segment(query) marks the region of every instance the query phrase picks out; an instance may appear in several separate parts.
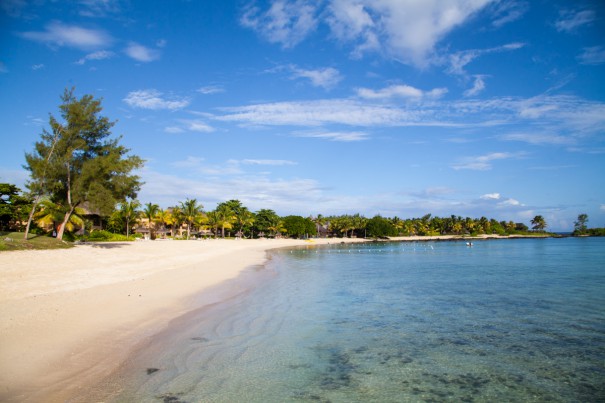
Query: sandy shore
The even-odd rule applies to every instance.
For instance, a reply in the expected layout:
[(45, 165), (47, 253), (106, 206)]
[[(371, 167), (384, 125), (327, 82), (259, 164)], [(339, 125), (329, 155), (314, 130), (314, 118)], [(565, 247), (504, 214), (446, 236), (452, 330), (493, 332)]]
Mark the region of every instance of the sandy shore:
[(86, 391), (88, 387), (109, 374), (125, 359), (135, 346), (163, 329), (170, 320), (199, 307), (200, 298), (192, 298), (217, 285), (235, 277), (248, 267), (264, 263), (269, 249), (291, 246), (343, 242), (339, 239), (308, 242), (297, 240), (256, 240), (148, 241), (113, 244), (81, 245), (64, 250), (0, 252), (0, 401), (65, 401)]

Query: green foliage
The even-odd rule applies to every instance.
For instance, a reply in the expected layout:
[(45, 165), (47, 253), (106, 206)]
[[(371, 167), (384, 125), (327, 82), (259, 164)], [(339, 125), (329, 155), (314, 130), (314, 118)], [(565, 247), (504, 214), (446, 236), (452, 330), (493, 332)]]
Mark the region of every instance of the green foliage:
[(544, 231), (547, 226), (547, 224), (543, 216), (539, 215), (537, 215), (531, 220), (532, 228), (533, 230), (538, 231)]
[(587, 229), (587, 231), (586, 231), (589, 236), (605, 236), (605, 228), (590, 228), (592, 229)]
[(257, 211), (255, 215), (255, 219), (253, 228), (257, 235), (261, 234), (265, 236), (274, 235), (279, 231), (281, 219), (273, 210), (269, 209), (262, 209)]
[(587, 233), (587, 229), (588, 215), (583, 213), (578, 215), (578, 219), (577, 220), (574, 224), (574, 228), (573, 235), (583, 235)]
[(31, 209), (32, 204), (30, 199), (22, 195), (21, 189), (12, 184), (4, 183), (0, 183), (0, 230), (21, 229), (22, 223), (27, 220), (27, 217)]
[(102, 230), (96, 230), (85, 236), (79, 237), (80, 240), (92, 242), (121, 242), (131, 240), (126, 235), (113, 233), (108, 231)]
[(311, 219), (300, 216), (291, 215), (283, 218), (283, 226), (285, 230), (287, 235), (292, 237), (299, 238), (307, 236), (314, 236), (316, 233), (316, 228), (315, 224)]
[(366, 225), (367, 235), (370, 237), (379, 238), (393, 236), (397, 236), (397, 230), (389, 220), (378, 215), (369, 220)]
[(49, 122), (51, 132), (44, 130), (32, 153), (26, 155), (26, 167), (30, 172), (30, 180), (28, 186), (35, 195), (47, 194), (53, 202), (64, 206), (66, 211), (57, 238), (62, 238), (65, 225), (76, 208), (86, 202), (90, 208), (94, 209), (105, 215), (110, 215), (116, 204), (128, 197), (134, 198), (141, 185), (139, 177), (130, 173), (134, 170), (143, 166), (143, 160), (136, 156), (127, 156), (129, 150), (118, 144), (120, 138), (110, 139), (113, 124), (107, 117), (100, 116), (102, 109), (100, 100), (94, 99), (92, 95), (85, 95), (79, 99), (75, 98), (73, 89), (64, 91), (60, 108), (62, 123), (51, 115)]

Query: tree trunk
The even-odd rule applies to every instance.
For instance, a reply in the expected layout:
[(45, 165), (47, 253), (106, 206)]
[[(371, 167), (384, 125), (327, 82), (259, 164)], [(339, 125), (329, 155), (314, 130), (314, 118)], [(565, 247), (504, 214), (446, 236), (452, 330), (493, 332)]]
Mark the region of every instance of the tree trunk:
[(59, 230), (57, 234), (57, 238), (58, 240), (62, 240), (63, 236), (66, 226), (70, 219), (72, 214), (75, 209), (75, 206), (74, 206), (70, 208), (70, 209), (65, 215), (63, 220), (60, 226)]
[(33, 217), (38, 204), (39, 204), (40, 197), (36, 196), (31, 210), (28, 219), (26, 226), (24, 237), (24, 240), (27, 240), (31, 224), (32, 220), (33, 222)]

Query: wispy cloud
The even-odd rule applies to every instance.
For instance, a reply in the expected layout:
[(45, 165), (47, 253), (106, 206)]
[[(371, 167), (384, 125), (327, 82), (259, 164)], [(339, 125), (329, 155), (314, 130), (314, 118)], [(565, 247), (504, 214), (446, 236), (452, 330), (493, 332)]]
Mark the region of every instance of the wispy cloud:
[(590, 10), (561, 10), (559, 19), (555, 22), (555, 26), (558, 31), (570, 33), (575, 31), (579, 28), (586, 25), (590, 24), (594, 21), (596, 16), (594, 11)]
[(449, 91), (445, 88), (436, 88), (429, 91), (424, 91), (408, 85), (394, 85), (378, 90), (374, 90), (366, 88), (361, 88), (357, 89), (357, 95), (363, 98), (372, 99), (389, 99), (394, 97), (411, 99), (432, 98), (439, 98)]
[(77, 2), (80, 6), (79, 13), (81, 16), (98, 18), (103, 17), (120, 12), (119, 0), (78, 0)]
[(313, 86), (328, 89), (332, 88), (338, 84), (342, 79), (340, 72), (336, 69), (331, 67), (316, 69), (310, 69), (308, 70), (300, 68), (294, 65), (290, 65), (289, 67), (292, 73), (293, 78), (304, 78), (309, 80)]
[(578, 143), (576, 138), (553, 133), (537, 133), (533, 132), (525, 133), (513, 133), (505, 134), (499, 137), (500, 139), (508, 141), (516, 141), (523, 142), (535, 145), (570, 145)]
[(510, 159), (514, 159), (519, 158), (526, 154), (522, 153), (495, 152), (484, 155), (472, 157), (468, 157), (464, 158), (458, 163), (451, 165), (452, 168), (456, 170), (476, 170), (483, 171), (492, 169), (492, 161)]
[(46, 66), (43, 64), (34, 64), (36, 65), (32, 65), (32, 70), (36, 71), (37, 70), (43, 69)]
[(64, 47), (65, 46), (85, 50), (108, 47), (113, 41), (112, 37), (104, 31), (100, 30), (84, 28), (76, 25), (67, 25), (56, 21), (47, 24), (44, 31), (33, 31), (23, 32), (19, 34), (23, 38), (46, 44), (50, 46)]
[(467, 74), (465, 67), (470, 63), (477, 58), (488, 54), (504, 52), (517, 50), (523, 48), (526, 44), (519, 42), (513, 42), (505, 45), (490, 48), (480, 49), (473, 49), (456, 52), (450, 55), (449, 56), (449, 66), (447, 71), (452, 74), (466, 76)]
[(111, 58), (115, 56), (115, 53), (105, 50), (102, 50), (94, 52), (88, 54), (77, 61), (76, 64), (83, 65), (87, 62), (89, 61), (96, 60), (102, 60)]
[(180, 98), (164, 99), (162, 93), (153, 89), (145, 90), (132, 91), (122, 100), (130, 106), (137, 108), (155, 110), (160, 110), (164, 109), (171, 110), (176, 110), (181, 109), (189, 105), (190, 101), (186, 98)]
[(493, 18), (492, 25), (497, 28), (499, 28), (504, 25), (519, 19), (529, 10), (529, 5), (526, 1), (506, 0), (494, 2), (492, 14), (493, 14)]
[(588, 47), (584, 48), (582, 53), (577, 57), (578, 61), (582, 64), (589, 65), (597, 65), (605, 63), (605, 48), (602, 46), (596, 46), (592, 47)]
[(197, 119), (178, 119), (179, 126), (170, 126), (165, 128), (164, 131), (168, 133), (175, 134), (187, 132), (211, 133), (215, 131), (215, 129), (204, 121)]
[(264, 11), (255, 6), (249, 7), (240, 19), (240, 23), (245, 27), (253, 29), (270, 42), (280, 44), (285, 48), (290, 48), (295, 46), (303, 40), (311, 32), (316, 29), (317, 23), (316, 15), (317, 9), (315, 2), (303, 0), (288, 1), (284, 0), (274, 0), (268, 10)]
[(476, 75), (475, 74), (474, 79), (473, 87), (469, 89), (464, 92), (464, 96), (469, 97), (475, 96), (482, 92), (485, 88), (484, 76), (482, 75)]
[(339, 142), (354, 142), (368, 140), (369, 136), (366, 132), (352, 131), (334, 131), (332, 132), (315, 132), (295, 133), (295, 137), (300, 137), (315, 138)]
[(220, 86), (206, 86), (198, 89), (197, 92), (206, 95), (216, 94), (225, 92), (224, 88)]
[(160, 58), (161, 54), (160, 50), (150, 48), (142, 45), (135, 42), (130, 42), (124, 51), (129, 57), (140, 62), (149, 62), (157, 60)]

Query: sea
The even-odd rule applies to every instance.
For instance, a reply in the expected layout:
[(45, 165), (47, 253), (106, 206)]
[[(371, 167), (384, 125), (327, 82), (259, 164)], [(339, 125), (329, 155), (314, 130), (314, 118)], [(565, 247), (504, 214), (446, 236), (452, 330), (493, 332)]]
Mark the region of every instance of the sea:
[(254, 267), (226, 286), (240, 290), (222, 303), (214, 303), (175, 320), (166, 331), (157, 336), (124, 367), (112, 401), (125, 402), (605, 402), (605, 238), (518, 239), (474, 240), (471, 247), (464, 241), (395, 242), (317, 245), (272, 251), (267, 265)]

